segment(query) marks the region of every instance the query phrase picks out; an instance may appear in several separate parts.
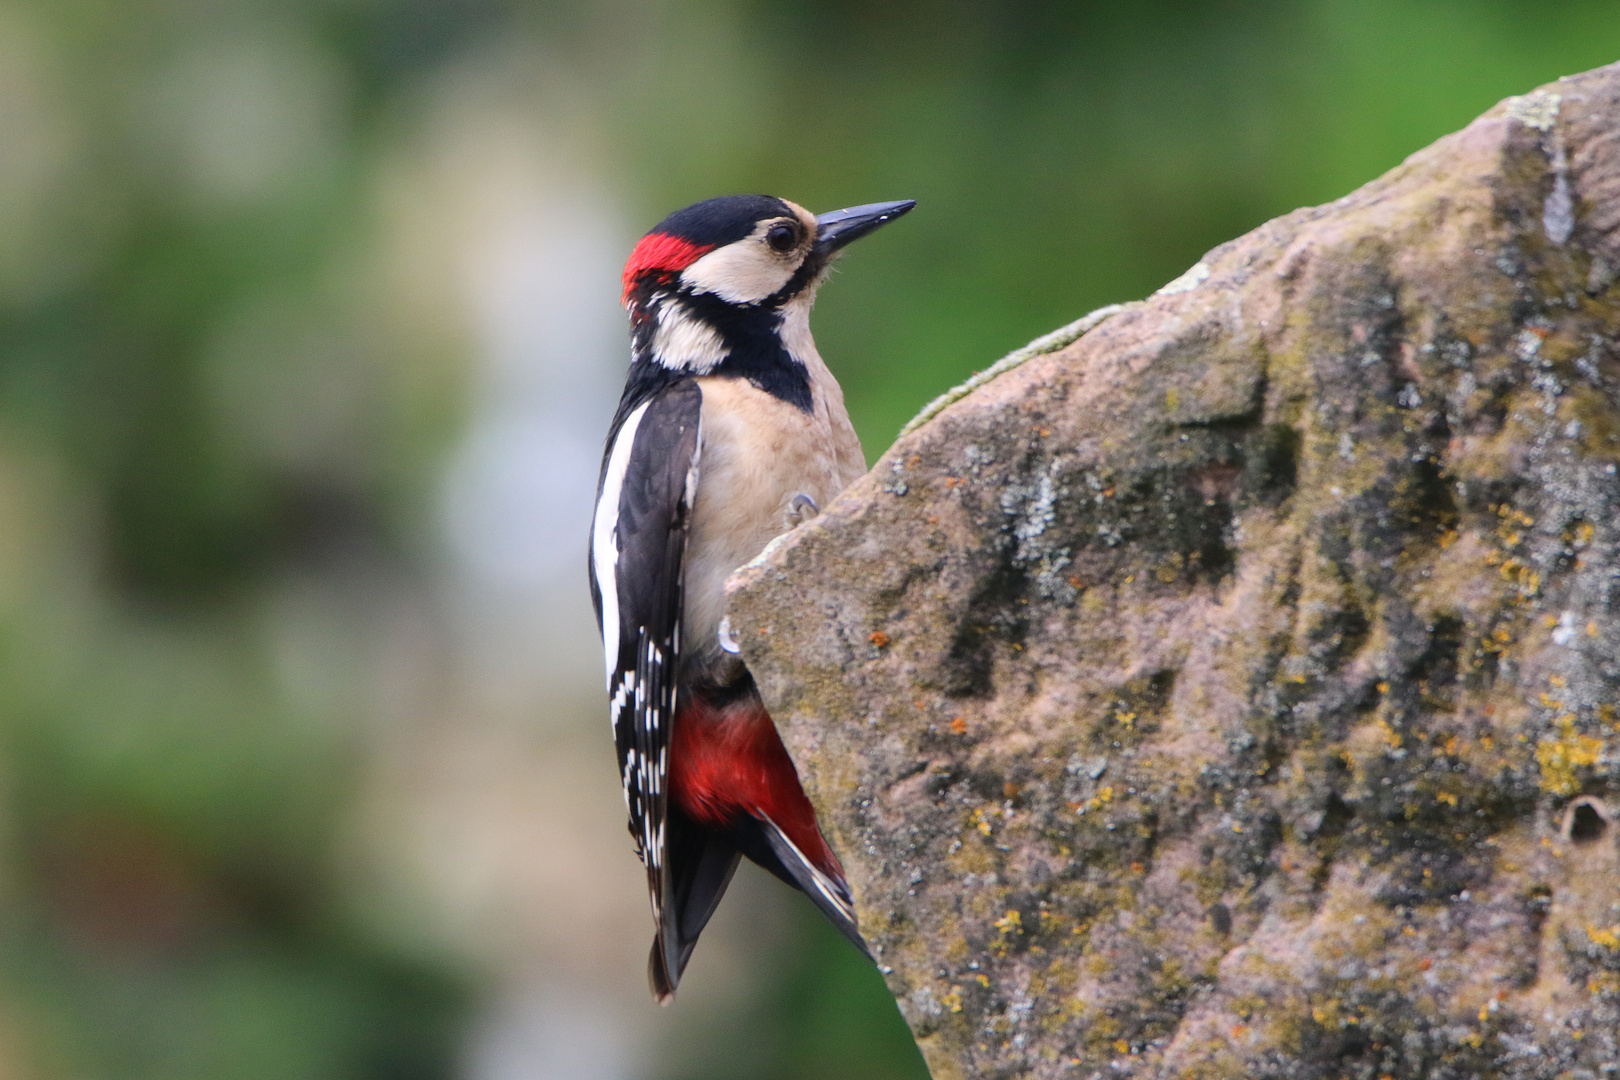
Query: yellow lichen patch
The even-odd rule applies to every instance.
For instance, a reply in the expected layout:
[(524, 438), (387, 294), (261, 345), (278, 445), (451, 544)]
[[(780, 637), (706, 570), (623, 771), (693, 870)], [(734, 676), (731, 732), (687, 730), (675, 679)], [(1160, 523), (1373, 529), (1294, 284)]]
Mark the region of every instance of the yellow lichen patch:
[(1009, 909), (991, 925), (998, 931), (998, 938), (990, 944), (990, 951), (997, 956), (1005, 956), (1011, 945), (1010, 939), (1014, 936), (1022, 934), (1022, 923), (1021, 914), (1015, 909)]
[(941, 1002), (950, 1013), (961, 1013), (963, 1005), (959, 986), (953, 986), (952, 990), (941, 997)]
[(1544, 738), (1538, 744), (1535, 755), (1541, 770), (1541, 788), (1556, 795), (1572, 795), (1577, 793), (1581, 786), (1576, 774), (1577, 769), (1594, 765), (1599, 759), (1604, 745), (1600, 739), (1575, 731), (1575, 714), (1566, 714), (1557, 719), (1558, 735)]
[(1097, 810), (1111, 802), (1114, 797), (1114, 790), (1112, 786), (1104, 786), (1091, 798), (1083, 802), (1070, 804), (1071, 808), (1081, 815)]
[(1533, 597), (1538, 594), (1541, 582), (1541, 576), (1539, 572), (1515, 558), (1510, 558), (1503, 561), (1497, 570), (1502, 579), (1513, 584), (1522, 598)]
[(1586, 988), (1590, 994), (1601, 997), (1614, 996), (1620, 996), (1620, 974), (1605, 971), (1594, 974), (1587, 980)]
[(1606, 928), (1600, 928), (1587, 924), (1586, 933), (1591, 942), (1611, 951), (1620, 951), (1620, 924)]
[(1515, 527), (1526, 528), (1535, 525), (1535, 518), (1506, 504), (1503, 504), (1497, 508), (1498, 515), (1502, 519), (1498, 530), (1510, 530)]
[(1480, 648), (1486, 653), (1499, 654), (1515, 643), (1511, 629), (1505, 626), (1497, 626), (1490, 635), (1480, 639)]

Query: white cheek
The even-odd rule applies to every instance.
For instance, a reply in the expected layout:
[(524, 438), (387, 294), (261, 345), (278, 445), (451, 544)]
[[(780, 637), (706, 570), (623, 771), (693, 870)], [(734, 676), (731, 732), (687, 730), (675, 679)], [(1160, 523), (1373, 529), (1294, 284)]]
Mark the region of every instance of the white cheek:
[(682, 274), (682, 282), (694, 292), (711, 293), (730, 303), (755, 303), (779, 291), (793, 275), (795, 267), (772, 255), (766, 247), (756, 239), (748, 238), (722, 247), (703, 256), (689, 265)]
[(685, 312), (679, 303), (669, 302), (660, 307), (652, 344), (653, 358), (663, 366), (705, 374), (728, 356), (728, 350), (722, 337), (716, 329), (708, 323)]

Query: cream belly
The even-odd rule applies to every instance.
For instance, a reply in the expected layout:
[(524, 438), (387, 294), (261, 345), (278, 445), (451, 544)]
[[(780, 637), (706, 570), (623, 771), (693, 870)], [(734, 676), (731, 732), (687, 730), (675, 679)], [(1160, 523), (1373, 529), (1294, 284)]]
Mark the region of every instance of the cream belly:
[(739, 378), (703, 377), (696, 380), (703, 392), (698, 488), (684, 561), (683, 663), (691, 679), (726, 684), (741, 675), (741, 660), (721, 649), (717, 635), (725, 609), (724, 585), (727, 577), (795, 523), (794, 499), (802, 493), (822, 508), (865, 470), (864, 456), (845, 409), (840, 387), (813, 352), (807, 365), (811, 376), (813, 408), (808, 414)]

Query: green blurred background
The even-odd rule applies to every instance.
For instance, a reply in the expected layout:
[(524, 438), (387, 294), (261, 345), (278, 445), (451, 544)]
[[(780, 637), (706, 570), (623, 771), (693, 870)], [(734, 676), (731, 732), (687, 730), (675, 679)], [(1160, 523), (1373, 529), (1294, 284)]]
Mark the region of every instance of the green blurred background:
[(643, 989), (649, 924), (611, 759), (583, 571), (583, 541), (600, 442), (624, 366), (616, 268), (638, 235), (672, 208), (718, 193), (767, 190), (817, 209), (915, 197), (917, 212), (856, 249), (821, 296), (817, 335), (873, 457), (922, 402), (1012, 348), (1099, 305), (1150, 293), (1213, 246), (1289, 209), (1339, 197), (1512, 92), (1620, 57), (1617, 0), (1336, 0), (1102, 3), (731, 0), (0, 0), (0, 1078), (472, 1080), (923, 1077), (922, 1066), (879, 979), (800, 902), (763, 875), (743, 871), (671, 1010), (656, 1010)]

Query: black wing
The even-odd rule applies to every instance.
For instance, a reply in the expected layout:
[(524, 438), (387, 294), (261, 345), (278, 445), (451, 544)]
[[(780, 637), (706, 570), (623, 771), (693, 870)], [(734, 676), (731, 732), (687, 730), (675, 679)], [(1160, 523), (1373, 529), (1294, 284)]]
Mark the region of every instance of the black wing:
[[(696, 838), (673, 837), (668, 806), (668, 750), (677, 702), (677, 679), (681, 649), (682, 571), (685, 544), (699, 468), (701, 391), (695, 382), (684, 380), (623, 404), (610, 434), (599, 485), (590, 556), (591, 586), (604, 645), (610, 711), (631, 832), (646, 870), (653, 913), (660, 932), (653, 963), (655, 991), (663, 981), (671, 992), (690, 948), (682, 949), (678, 909), (689, 907), (674, 894), (689, 892), (693, 884), (671, 868), (672, 842), (683, 849)], [(681, 852), (681, 863), (707, 863), (703, 851)], [(722, 892), (730, 869), (716, 866), (724, 878), (717, 883)], [(657, 977), (661, 960), (666, 974)]]

